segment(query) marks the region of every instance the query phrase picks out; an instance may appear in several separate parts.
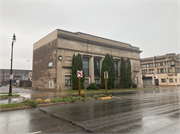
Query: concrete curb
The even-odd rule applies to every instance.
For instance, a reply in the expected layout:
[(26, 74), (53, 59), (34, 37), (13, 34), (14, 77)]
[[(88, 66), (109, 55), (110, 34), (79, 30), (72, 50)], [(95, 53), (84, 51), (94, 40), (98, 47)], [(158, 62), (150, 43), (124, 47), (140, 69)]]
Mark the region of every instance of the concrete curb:
[[(50, 106), (64, 104), (75, 103), (86, 102), (84, 101), (79, 100), (75, 102), (66, 102), (52, 103), (43, 104), (39, 104), (35, 107), (27, 106), (19, 107), (4, 109), (0, 109), (0, 112), (2, 112), (16, 110), (28, 109), (41, 107)], [(85, 100), (88, 101), (94, 101), (99, 100), (101, 99), (96, 99), (92, 98), (94, 99), (91, 98), (90, 100)]]

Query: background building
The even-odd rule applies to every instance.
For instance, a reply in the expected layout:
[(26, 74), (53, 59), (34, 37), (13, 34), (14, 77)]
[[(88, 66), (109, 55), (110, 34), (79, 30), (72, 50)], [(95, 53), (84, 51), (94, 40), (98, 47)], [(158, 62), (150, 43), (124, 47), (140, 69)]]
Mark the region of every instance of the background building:
[[(30, 71), (32, 74), (32, 70), (27, 70), (13, 69), (12, 71), (13, 77), (12, 84), (13, 84), (19, 81), (20, 83), (20, 80), (26, 80), (27, 79), (28, 81), (28, 76), (27, 78), (25, 77), (29, 75), (28, 74)], [(0, 69), (0, 74), (1, 84), (4, 86), (8, 85), (10, 82), (10, 78), (9, 80), (10, 76), (10, 69)]]
[[(155, 68), (155, 72), (158, 78), (156, 79), (155, 80), (156, 85), (163, 86), (176, 86), (180, 85), (180, 56), (179, 54), (171, 53), (172, 54), (167, 54), (165, 55), (152, 57), (146, 58), (141, 59), (141, 63), (142, 75), (146, 76), (145, 77), (145, 78), (142, 82), (143, 85), (150, 86), (154, 85), (154, 70)], [(154, 65), (156, 66), (153, 66), (153, 58), (154, 60)]]
[(120, 60), (123, 56), (125, 59), (130, 58), (131, 63), (132, 67), (132, 76), (133, 82), (136, 82), (140, 87), (141, 85), (140, 59), (140, 55), (141, 51), (138, 48), (126, 43), (116, 41), (87, 34), (78, 32), (76, 33), (66, 31), (57, 29), (37, 42), (33, 46), (33, 72), (32, 87), (44, 90), (50, 89), (53, 90), (57, 90), (61, 89), (64, 90), (68, 89), (72, 89), (71, 78), (72, 62), (72, 58), (73, 54), (78, 54), (79, 52), (82, 56), (83, 63), (83, 67), (85, 74), (85, 84), (86, 88), (90, 83), (99, 83), (100, 85), (101, 80), (100, 73), (103, 59), (107, 53), (112, 54), (114, 58), (114, 61), (116, 73), (116, 83), (118, 83), (120, 75)]
[(32, 81), (32, 72), (29, 72), (28, 75), (28, 80)]

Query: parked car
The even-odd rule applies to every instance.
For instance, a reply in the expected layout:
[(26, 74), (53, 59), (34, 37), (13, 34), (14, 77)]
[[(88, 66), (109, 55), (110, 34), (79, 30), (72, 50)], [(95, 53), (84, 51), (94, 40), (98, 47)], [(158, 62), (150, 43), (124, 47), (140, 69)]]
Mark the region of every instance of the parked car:
[(2, 87), (2, 84), (0, 84), (0, 87)]

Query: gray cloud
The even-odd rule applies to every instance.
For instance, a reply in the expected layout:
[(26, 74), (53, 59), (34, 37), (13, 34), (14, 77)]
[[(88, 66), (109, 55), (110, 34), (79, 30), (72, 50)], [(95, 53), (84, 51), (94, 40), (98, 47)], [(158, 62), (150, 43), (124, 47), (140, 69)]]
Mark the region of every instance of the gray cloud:
[(14, 46), (14, 59), (13, 68), (20, 69), (30, 69), (32, 64), (26, 60), (32, 60), (33, 44), (43, 37), (56, 29), (61, 29), (74, 32), (81, 32), (90, 34), (123, 42), (125, 42), (138, 47), (142, 50), (141, 56), (142, 58), (157, 55), (162, 55), (168, 53), (178, 53), (179, 48), (178, 45), (178, 21), (179, 17), (178, 10), (178, 0), (174, 1), (170, 1), (166, 0), (162, 1), (153, 0), (133, 1), (96, 1), (50, 1), (26, 1), (14, 1), (4, 0), (1, 4), (2, 9), (1, 16), (1, 34), (0, 55), (1, 57), (0, 68), (10, 68), (11, 42), (13, 34), (15, 33), (17, 37), (17, 41)]

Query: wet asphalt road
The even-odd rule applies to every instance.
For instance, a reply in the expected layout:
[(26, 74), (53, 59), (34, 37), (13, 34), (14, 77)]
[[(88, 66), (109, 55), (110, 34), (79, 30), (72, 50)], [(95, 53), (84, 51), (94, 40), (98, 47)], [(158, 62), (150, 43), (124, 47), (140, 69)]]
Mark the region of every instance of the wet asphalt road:
[(52, 106), (43, 107), (38, 110), (37, 108), (33, 109), (22, 110), (7, 112), (2, 112), (0, 115), (0, 126), (2, 133), (9, 133), (13, 132), (20, 133), (20, 132), (25, 133), (39, 132), (40, 133), (75, 133), (73, 132), (82, 133), (90, 132), (99, 133), (123, 133), (146, 134), (180, 134), (180, 88), (162, 88), (154, 91), (142, 91), (137, 93), (133, 93), (125, 96), (116, 96), (115, 98), (106, 100), (89, 101), (77, 103), (64, 104)]
[(0, 113), (0, 134), (24, 134), (38, 132), (38, 134), (41, 133), (86, 133), (86, 131), (84, 131), (80, 128), (75, 126), (70, 123), (60, 120), (49, 115), (43, 112), (36, 108), (32, 109), (20, 110), (13, 111), (3, 112)]

